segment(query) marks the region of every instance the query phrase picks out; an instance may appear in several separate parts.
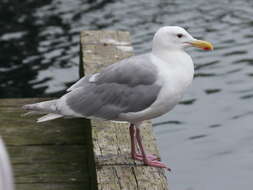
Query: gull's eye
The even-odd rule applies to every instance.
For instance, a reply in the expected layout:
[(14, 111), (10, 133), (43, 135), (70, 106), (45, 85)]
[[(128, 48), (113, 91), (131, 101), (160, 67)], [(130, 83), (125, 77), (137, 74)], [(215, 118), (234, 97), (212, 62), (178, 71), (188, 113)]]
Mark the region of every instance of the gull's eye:
[(182, 38), (183, 36), (184, 35), (180, 33), (178, 34), (177, 35), (178, 38)]

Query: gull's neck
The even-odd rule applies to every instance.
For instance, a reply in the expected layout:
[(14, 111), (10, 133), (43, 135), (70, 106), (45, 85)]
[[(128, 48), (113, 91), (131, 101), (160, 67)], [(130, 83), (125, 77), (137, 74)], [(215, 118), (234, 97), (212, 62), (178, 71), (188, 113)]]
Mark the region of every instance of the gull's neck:
[[(194, 73), (194, 67), (192, 59), (190, 55), (183, 50), (185, 49), (179, 48), (171, 48), (167, 49), (165, 48), (161, 48), (157, 47), (159, 48), (152, 48), (152, 52), (151, 54), (154, 58), (152, 59), (157, 61), (152, 61), (153, 63), (163, 70), (169, 69), (170, 70), (175, 70), (179, 73), (183, 73), (183, 75), (188, 76), (189, 76), (189, 81), (191, 81)], [(159, 61), (156, 60), (161, 60)]]
[(167, 49), (157, 48), (152, 48), (152, 54), (157, 57), (163, 60), (163, 61), (173, 63), (171, 59), (175, 57), (175, 55), (180, 56), (184, 56), (185, 54), (189, 55), (182, 49), (175, 49), (171, 48)]
[(173, 84), (180, 88), (183, 91), (191, 82), (193, 78), (194, 72), (194, 67), (193, 62), (189, 54), (182, 50), (184, 49), (162, 50), (160, 49), (159, 51), (155, 50), (156, 51), (152, 50), (151, 57), (152, 63), (157, 67), (160, 78), (165, 81), (171, 81), (165, 84)]

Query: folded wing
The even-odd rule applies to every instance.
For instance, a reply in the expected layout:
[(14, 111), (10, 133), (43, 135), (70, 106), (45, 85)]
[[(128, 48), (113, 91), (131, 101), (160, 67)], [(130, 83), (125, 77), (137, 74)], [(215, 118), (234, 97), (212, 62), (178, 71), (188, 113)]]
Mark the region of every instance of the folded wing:
[(64, 100), (66, 105), (74, 112), (85, 117), (93, 117), (110, 120), (117, 120), (120, 113), (137, 112), (148, 108), (156, 99), (162, 87), (156, 83), (157, 79), (157, 71), (155, 66), (151, 62), (147, 53), (146, 55), (136, 56), (111, 65), (95, 75), (88, 76), (80, 80), (70, 88), (71, 91), (59, 100)]

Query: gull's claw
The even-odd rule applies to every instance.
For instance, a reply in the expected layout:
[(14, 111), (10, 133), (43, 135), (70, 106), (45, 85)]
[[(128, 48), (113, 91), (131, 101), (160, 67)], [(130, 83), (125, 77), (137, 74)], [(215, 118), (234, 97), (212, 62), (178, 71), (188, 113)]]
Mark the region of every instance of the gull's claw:
[[(142, 155), (138, 153), (137, 153), (131, 157), (136, 160), (143, 161), (144, 160)], [(160, 159), (160, 158), (152, 154), (148, 154), (147, 157), (149, 160), (155, 160), (159, 161)]]
[(164, 168), (168, 170), (169, 171), (171, 171), (171, 169), (169, 168), (163, 163), (159, 161), (153, 160), (151, 160), (147, 159), (149, 160), (144, 160), (144, 164), (148, 166), (156, 167), (160, 168)]

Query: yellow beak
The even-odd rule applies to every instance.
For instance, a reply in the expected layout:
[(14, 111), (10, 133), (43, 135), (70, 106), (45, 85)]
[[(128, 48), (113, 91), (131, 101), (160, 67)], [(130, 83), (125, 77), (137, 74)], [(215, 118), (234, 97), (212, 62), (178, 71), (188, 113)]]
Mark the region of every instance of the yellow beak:
[(191, 45), (196, 47), (199, 48), (203, 49), (204, 50), (213, 50), (214, 49), (213, 45), (209, 42), (201, 40), (192, 40), (194, 41), (190, 42)]

